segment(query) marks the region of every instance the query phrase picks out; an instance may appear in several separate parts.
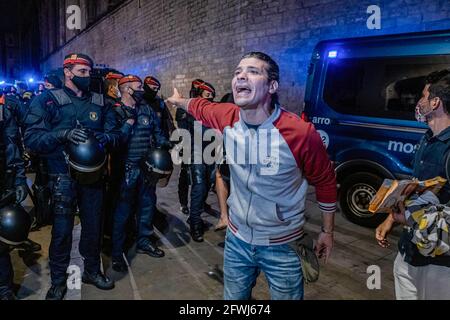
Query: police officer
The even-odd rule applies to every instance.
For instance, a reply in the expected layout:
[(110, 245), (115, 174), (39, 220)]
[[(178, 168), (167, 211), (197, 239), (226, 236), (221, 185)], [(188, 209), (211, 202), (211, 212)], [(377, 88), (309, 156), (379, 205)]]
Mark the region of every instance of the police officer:
[(54, 215), (51, 242), (49, 252), (49, 262), (52, 284), (45, 299), (54, 300), (62, 300), (66, 292), (66, 271), (69, 265), (72, 242), (72, 231), (74, 223), (74, 206), (78, 205), (82, 229), (79, 250), (84, 259), (83, 283), (95, 285), (98, 289), (107, 290), (114, 288), (114, 282), (103, 274), (100, 267), (100, 246), (101, 212), (103, 200), (103, 182), (100, 174), (87, 177), (70, 168), (66, 159), (66, 148), (86, 142), (90, 137), (87, 130), (91, 131), (99, 142), (106, 146), (114, 146), (119, 136), (114, 110), (104, 106), (103, 96), (90, 91), (90, 75), (93, 64), (91, 58), (83, 54), (70, 54), (65, 57), (63, 66), (64, 78), (64, 88), (59, 90), (51, 90), (36, 98), (32, 103), (30, 112), (26, 120), (25, 145), (34, 152), (46, 156), (49, 172)]
[[(214, 165), (208, 165), (203, 162), (201, 163), (193, 163), (189, 165), (189, 178), (191, 185), (189, 219), (191, 237), (195, 242), (203, 242), (204, 226), (201, 217), (202, 212), (211, 210), (210, 206), (204, 202), (207, 198), (211, 183), (212, 172), (214, 171)], [(215, 96), (215, 90), (212, 85), (200, 79), (197, 79), (192, 82), (190, 93), (190, 98), (196, 98), (201, 97), (212, 101)], [(192, 116), (186, 114), (186, 112), (178, 108), (176, 118), (182, 128), (189, 130), (191, 134), (191, 163), (195, 158), (196, 149), (193, 144), (194, 142), (194, 120)], [(179, 189), (180, 201), (182, 196), (184, 202), (188, 194), (186, 186), (182, 185)], [(209, 143), (203, 143), (200, 149), (201, 153)], [(202, 125), (202, 135), (207, 128)], [(181, 174), (183, 174), (183, 168), (179, 179), (185, 179)]]
[[(110, 253), (109, 252), (111, 241), (113, 216), (120, 190), (121, 170), (120, 161), (114, 161), (121, 156), (114, 153), (121, 151), (117, 148), (112, 150), (111, 151), (108, 161), (108, 171), (106, 185), (106, 193), (104, 206), (103, 229), (103, 240), (103, 248), (108, 250), (104, 252)], [(105, 100), (105, 105), (114, 109), (115, 104), (119, 103), (121, 98), (118, 81), (125, 75), (115, 70), (111, 70), (104, 76), (103, 89)]]
[[(26, 102), (22, 102), (17, 95), (5, 95), (5, 100), (7, 103), (6, 105), (10, 114), (10, 116), (14, 118), (14, 123), (18, 128), (18, 134), (19, 140), (17, 143), (18, 151), (20, 155), (24, 161), (24, 175), (26, 171), (27, 164), (30, 159), (29, 153), (25, 149), (23, 143), (24, 124), (24, 120), (29, 109), (29, 105), (26, 104)], [(29, 239), (28, 239), (19, 245), (15, 247), (28, 252), (36, 252), (41, 250), (41, 245), (38, 243)], [(25, 183), (23, 187), (27, 187)]]
[(116, 71), (111, 71), (106, 74), (104, 82), (104, 86), (105, 104), (108, 105), (113, 106), (121, 100), (120, 92), (118, 83), (120, 79), (125, 75), (121, 73)]
[(119, 202), (114, 214), (113, 233), (112, 264), (113, 269), (119, 272), (124, 272), (128, 269), (123, 257), (125, 237), (125, 230), (126, 224), (132, 213), (132, 208), (136, 208), (137, 218), (137, 253), (147, 254), (153, 257), (163, 257), (164, 253), (151, 239), (153, 232), (152, 222), (156, 207), (156, 199), (155, 186), (145, 179), (141, 166), (145, 156), (153, 147), (171, 148), (171, 143), (163, 134), (159, 126), (159, 122), (155, 113), (143, 100), (144, 93), (142, 80), (138, 77), (133, 75), (128, 75), (119, 80), (119, 86), (122, 98), (120, 103), (114, 108), (118, 116), (122, 131), (120, 151), (124, 158), (124, 164)]
[(24, 109), (28, 108), (35, 95), (34, 94), (33, 92), (29, 90), (28, 86), (25, 82), (21, 81), (17, 81), (19, 82), (16, 82), (17, 92), (17, 96), (21, 104), (23, 105)]
[(45, 90), (47, 90), (62, 89), (63, 85), (64, 77), (63, 69), (59, 68), (58, 69), (52, 70), (47, 74), (44, 77), (44, 84)]
[(146, 103), (150, 106), (157, 115), (160, 121), (162, 131), (168, 139), (172, 133), (175, 129), (172, 116), (163, 99), (157, 95), (161, 87), (161, 84), (159, 80), (152, 76), (147, 76), (144, 80), (144, 99)]
[[(188, 201), (190, 180), (189, 169), (189, 164), (183, 162), (181, 165), (178, 184), (178, 194), (180, 205), (180, 210), (184, 215), (189, 215)], [(192, 141), (193, 135), (193, 130), (195, 119), (181, 108), (176, 108), (175, 119), (177, 123), (178, 128), (190, 131)], [(191, 84), (190, 95), (196, 94), (198, 95), (197, 87), (201, 84), (205, 82), (200, 79), (195, 79)]]
[[(0, 199), (6, 189), (15, 188), (16, 192), (16, 202), (20, 203), (26, 198), (27, 194), (26, 181), (24, 163), (18, 146), (21, 142), (19, 133), (19, 129), (9, 103), (9, 98), (2, 94), (0, 96), (0, 188)], [(9, 247), (0, 241), (0, 300), (11, 300), (15, 299), (12, 288), (13, 276), (13, 271), (9, 254)], [(12, 185), (9, 181), (13, 181)]]
[[(51, 195), (51, 191), (49, 187), (49, 182), (48, 167), (45, 155), (41, 156), (28, 151), (30, 156), (31, 166), (35, 174), (35, 179), (32, 186), (33, 194), (33, 199), (35, 207), (36, 225), (39, 227), (51, 224), (52, 220)], [(62, 67), (49, 71), (44, 77), (44, 88), (43, 93), (49, 90), (55, 90), (63, 88), (64, 75)]]

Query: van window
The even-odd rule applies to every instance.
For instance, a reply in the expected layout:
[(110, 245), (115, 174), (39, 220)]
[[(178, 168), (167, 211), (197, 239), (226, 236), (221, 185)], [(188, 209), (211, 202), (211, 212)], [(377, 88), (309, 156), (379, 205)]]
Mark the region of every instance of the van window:
[(416, 103), (420, 99), (427, 75), (432, 72), (450, 68), (450, 55), (435, 55), (431, 56), (403, 57), (332, 59), (328, 60), (328, 64), (323, 94), (323, 99), (331, 108), (340, 113), (376, 117), (414, 120), (414, 112)]

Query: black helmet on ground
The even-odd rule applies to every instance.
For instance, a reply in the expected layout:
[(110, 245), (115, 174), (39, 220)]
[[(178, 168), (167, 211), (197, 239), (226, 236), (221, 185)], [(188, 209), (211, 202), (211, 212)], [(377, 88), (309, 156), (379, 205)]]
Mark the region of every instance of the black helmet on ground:
[(31, 217), (27, 211), (19, 204), (12, 204), (0, 208), (0, 242), (7, 245), (19, 245), (23, 242), (28, 239), (28, 235), (31, 227), (32, 222)]
[(156, 148), (158, 149), (152, 149), (142, 161), (141, 166), (146, 178), (150, 184), (159, 186), (160, 187), (165, 187), (168, 183), (173, 170), (173, 164), (172, 160), (171, 155), (168, 150)]
[(72, 176), (77, 181), (84, 184), (90, 184), (99, 181), (103, 173), (103, 168), (106, 161), (106, 153), (104, 145), (97, 140), (92, 132), (89, 132), (88, 139), (84, 142), (77, 144), (73, 143), (69, 143), (66, 150), (71, 171)]

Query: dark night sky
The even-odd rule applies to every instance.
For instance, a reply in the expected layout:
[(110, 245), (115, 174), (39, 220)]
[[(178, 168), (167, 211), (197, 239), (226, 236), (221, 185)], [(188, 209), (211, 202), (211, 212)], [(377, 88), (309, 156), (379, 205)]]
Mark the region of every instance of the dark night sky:
[[(39, 67), (39, 43), (40, 39), (38, 31), (38, 0), (0, 0), (0, 54), (1, 59), (0, 63), (6, 68), (0, 68), (0, 73), (7, 77), (22, 77), (24, 73), (30, 70), (38, 71)], [(22, 40), (14, 42), (19, 45), (11, 51), (6, 45), (5, 36), (8, 34)], [(8, 64), (6, 59), (12, 55), (14, 62)]]
[(25, 3), (31, 1), (18, 0), (20, 1), (14, 0), (0, 0), (0, 11), (1, 15), (0, 24), (0, 31), (7, 32), (15, 30), (18, 27), (20, 19), (19, 14), (19, 6), (28, 5)]

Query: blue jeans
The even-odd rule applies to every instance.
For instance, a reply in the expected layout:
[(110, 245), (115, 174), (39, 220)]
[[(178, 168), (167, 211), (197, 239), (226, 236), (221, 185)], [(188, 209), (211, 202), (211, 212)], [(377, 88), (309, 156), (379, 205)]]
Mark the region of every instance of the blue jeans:
[(138, 167), (134, 166), (126, 169), (125, 176), (121, 186), (119, 202), (114, 214), (112, 241), (113, 242), (112, 255), (115, 259), (122, 256), (126, 235), (125, 227), (130, 216), (136, 209), (137, 215), (137, 247), (144, 247), (153, 233), (153, 219), (156, 208), (156, 187), (150, 185), (146, 182), (143, 174)]
[(296, 252), (288, 244), (265, 246), (259, 246), (251, 245), (237, 238), (229, 229), (226, 234), (224, 257), (224, 300), (249, 300), (251, 297), (251, 293), (260, 271), (264, 272), (269, 285), (272, 300), (302, 300), (304, 295), (303, 282), (303, 277), (300, 259)]

